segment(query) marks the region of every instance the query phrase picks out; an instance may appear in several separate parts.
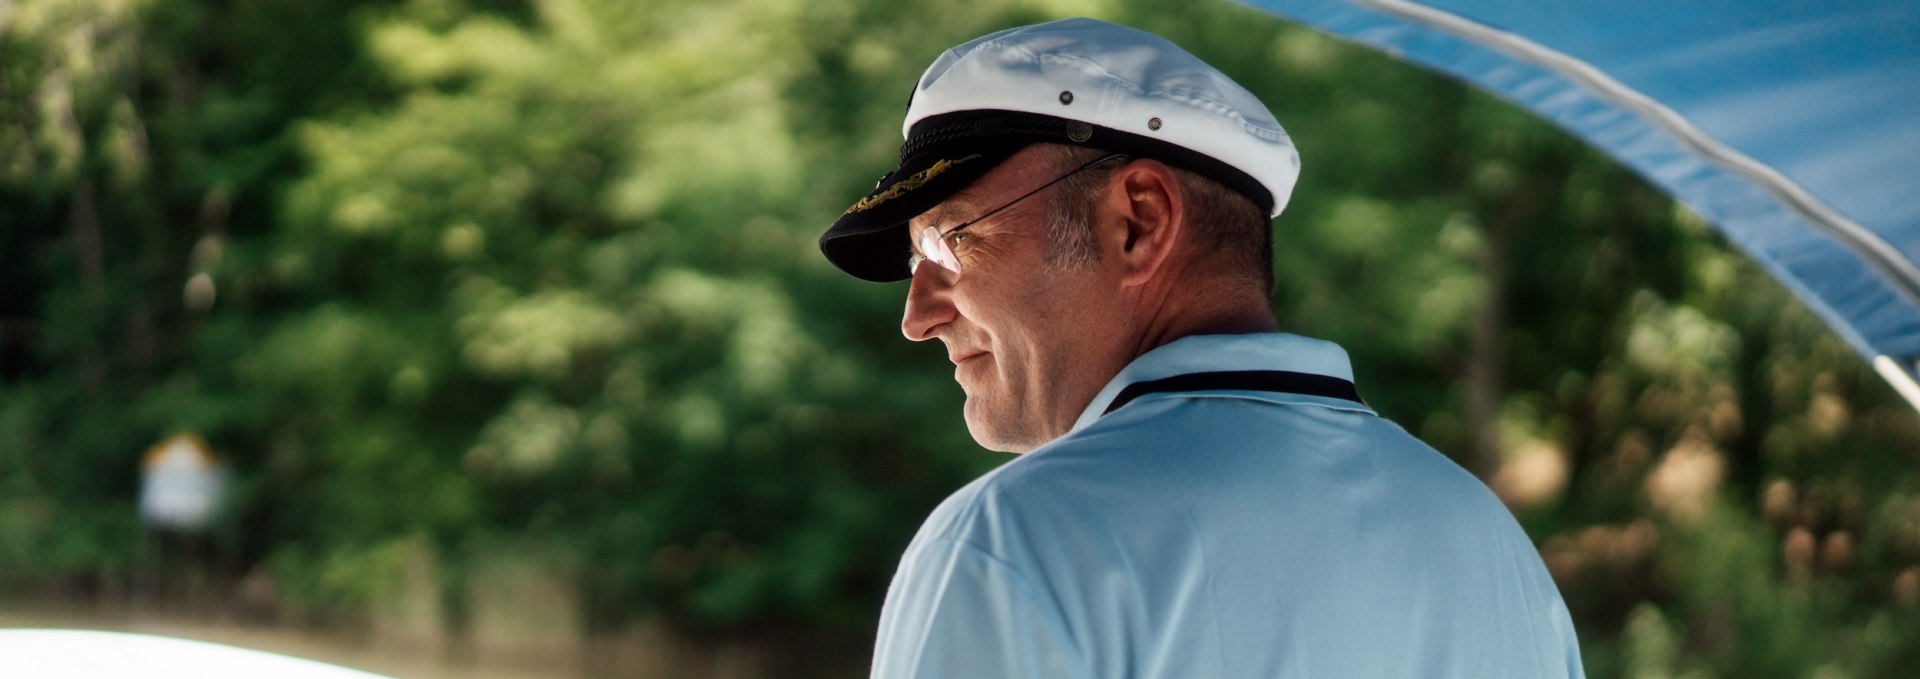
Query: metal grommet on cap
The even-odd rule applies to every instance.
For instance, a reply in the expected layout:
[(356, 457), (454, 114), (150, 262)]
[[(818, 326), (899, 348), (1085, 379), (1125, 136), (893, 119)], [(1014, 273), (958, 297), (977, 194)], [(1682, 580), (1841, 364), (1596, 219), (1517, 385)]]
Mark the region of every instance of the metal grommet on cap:
[(1059, 100), (1062, 105), (1069, 105), (1073, 102), (1074, 97), (1071, 91), (1062, 91), (1059, 95)]
[(1070, 140), (1077, 143), (1088, 141), (1092, 135), (1092, 127), (1086, 123), (1078, 122), (1074, 122), (1069, 124), (1067, 131), (1067, 135)]
[(1147, 126), (1149, 130), (1156, 131), (1162, 127), (1162, 120), (1158, 117), (1153, 117), (1148, 120)]

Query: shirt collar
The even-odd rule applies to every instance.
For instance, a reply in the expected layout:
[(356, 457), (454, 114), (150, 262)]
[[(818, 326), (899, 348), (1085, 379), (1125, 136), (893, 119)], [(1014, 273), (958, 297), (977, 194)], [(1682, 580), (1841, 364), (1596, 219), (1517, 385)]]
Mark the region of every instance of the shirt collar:
[(1239, 370), (1279, 370), (1324, 375), (1351, 381), (1353, 377), (1350, 361), (1344, 349), (1333, 343), (1286, 333), (1252, 333), (1248, 334), (1187, 336), (1152, 350), (1135, 359), (1118, 373), (1088, 404), (1069, 433), (1084, 429), (1099, 419), (1122, 390), (1131, 384), (1192, 373)]

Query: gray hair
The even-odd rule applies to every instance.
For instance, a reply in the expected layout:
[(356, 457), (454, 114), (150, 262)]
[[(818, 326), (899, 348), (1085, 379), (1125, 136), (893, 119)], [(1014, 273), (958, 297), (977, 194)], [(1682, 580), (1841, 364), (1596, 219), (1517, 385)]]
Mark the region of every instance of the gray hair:
[[(1274, 285), (1272, 266), (1272, 223), (1251, 199), (1217, 181), (1180, 168), (1172, 168), (1186, 200), (1185, 217), (1192, 230), (1195, 251), (1203, 258), (1219, 262), (1221, 275), (1259, 282), (1268, 294)], [(1049, 241), (1048, 265), (1062, 270), (1090, 265), (1098, 259), (1091, 222), (1097, 193), (1108, 183), (1118, 163), (1100, 165), (1066, 178), (1050, 197), (1046, 230)], [(1066, 172), (1107, 152), (1093, 148), (1048, 144), (1049, 160), (1056, 172)]]

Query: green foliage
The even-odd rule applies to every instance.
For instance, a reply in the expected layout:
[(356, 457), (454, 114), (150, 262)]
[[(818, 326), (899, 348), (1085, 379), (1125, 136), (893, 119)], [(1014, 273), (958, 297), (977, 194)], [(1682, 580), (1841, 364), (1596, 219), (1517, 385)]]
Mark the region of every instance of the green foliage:
[(608, 633), (646, 618), (686, 631), (861, 637), (907, 537), (939, 498), (1001, 460), (971, 446), (937, 350), (897, 339), (901, 289), (846, 280), (817, 256), (818, 231), (895, 160), (900, 108), (918, 72), (948, 46), (999, 27), (1086, 13), (1158, 31), (1224, 69), (1269, 103), (1301, 146), (1306, 174), (1276, 229), (1277, 311), (1285, 327), (1346, 345), (1371, 403), (1490, 481), (1534, 535), (1576, 614), (1593, 676), (1896, 676), (1920, 657), (1919, 421), (1828, 330), (1699, 221), (1623, 169), (1512, 107), (1409, 67), (1225, 3), (986, 2), (938, 4), (563, 0), (360, 2), (23, 1), (0, 12), (0, 439), (0, 593), (129, 582), (144, 567), (133, 513), (140, 451), (177, 430), (208, 438), (240, 480), (218, 533), (234, 545), (223, 576), (273, 581), (281, 611), (318, 622), (366, 619), (428, 562), (447, 627), (462, 630), (496, 561), (535, 565), (575, 587), (582, 629)]

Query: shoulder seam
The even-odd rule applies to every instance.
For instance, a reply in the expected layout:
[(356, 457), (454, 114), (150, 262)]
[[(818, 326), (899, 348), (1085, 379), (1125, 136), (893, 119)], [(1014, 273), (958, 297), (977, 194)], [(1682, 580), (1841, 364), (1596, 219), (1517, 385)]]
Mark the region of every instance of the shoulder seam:
[(1074, 642), (1074, 638), (1062, 615), (1053, 605), (1040, 605), (1045, 600), (1040, 595), (1041, 589), (1033, 584), (1033, 580), (1012, 563), (997, 556), (980, 546), (967, 541), (941, 537), (937, 542), (947, 544), (954, 548), (956, 555), (965, 554), (979, 558), (983, 562), (1008, 574), (1008, 582), (1021, 591), (1036, 611), (1042, 612), (1047, 625), (1063, 641), (1071, 655), (1071, 659), (1081, 677), (1092, 677), (1092, 669), (1084, 653)]

